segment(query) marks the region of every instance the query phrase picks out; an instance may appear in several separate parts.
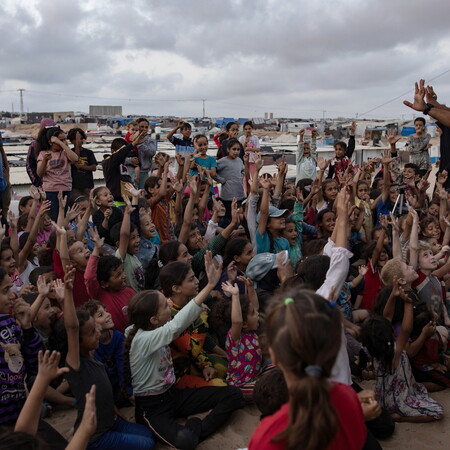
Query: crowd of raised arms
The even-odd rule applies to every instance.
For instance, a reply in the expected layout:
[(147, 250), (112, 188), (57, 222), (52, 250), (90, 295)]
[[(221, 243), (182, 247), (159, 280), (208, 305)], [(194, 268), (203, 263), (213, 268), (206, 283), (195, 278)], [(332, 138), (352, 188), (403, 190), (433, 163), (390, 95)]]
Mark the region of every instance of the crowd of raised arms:
[[(261, 423), (249, 431), (248, 449), (380, 449), (379, 440), (393, 435), (396, 421), (423, 422), (441, 420), (444, 408), (429, 393), (450, 387), (450, 303), (447, 299), (450, 286), (450, 109), (437, 102), (436, 93), (421, 80), (415, 87), (414, 102), (404, 104), (436, 119), (441, 139), (440, 167), (434, 177), (428, 155), (429, 140), (423, 116), (415, 118), (415, 133), (407, 138), (410, 162), (401, 166), (396, 147), (399, 137), (388, 130), (390, 148), (358, 166), (351, 160), (355, 147), (355, 123), (347, 140), (334, 143), (335, 156), (328, 161), (317, 155), (316, 129), (308, 137), (299, 131), (295, 178), (288, 177), (288, 166), (281, 157), (274, 175), (266, 174), (252, 123), (230, 123), (214, 138), (218, 156), (209, 156), (207, 135), (191, 136), (191, 125), (182, 121), (166, 137), (175, 147), (175, 160), (157, 149), (145, 117), (129, 123), (126, 137), (112, 140), (110, 155), (102, 161), (105, 184), (94, 188), (93, 173), (98, 166), (93, 152), (83, 146), (87, 135), (78, 127), (65, 133), (51, 119), (43, 119), (37, 139), (30, 146), (26, 165), (32, 184), (28, 195), (20, 199), (18, 216), (8, 211), (7, 182), (1, 183), (3, 209), (0, 245), (0, 449), (152, 449), (158, 440), (178, 449), (193, 449), (226, 422), (234, 411), (252, 402), (261, 410)], [(77, 417), (69, 443), (43, 419), (51, 407), (77, 408)], [(119, 408), (135, 407), (135, 423), (122, 419)], [(366, 379), (375, 379), (373, 391), (359, 387)], [(2, 172), (8, 172), (3, 149)]]

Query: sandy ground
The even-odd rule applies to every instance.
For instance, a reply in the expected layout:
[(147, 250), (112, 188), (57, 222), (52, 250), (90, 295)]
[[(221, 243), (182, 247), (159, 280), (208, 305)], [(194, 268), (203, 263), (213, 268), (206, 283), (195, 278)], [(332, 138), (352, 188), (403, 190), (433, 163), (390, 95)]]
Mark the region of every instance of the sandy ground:
[[(398, 423), (393, 437), (379, 442), (383, 449), (404, 449), (413, 450), (444, 449), (450, 447), (450, 414), (438, 422), (419, 424)], [(198, 446), (198, 450), (233, 450), (247, 447), (250, 436), (259, 422), (259, 412), (255, 406), (248, 406), (232, 414), (232, 419), (216, 433)], [(73, 425), (76, 415), (75, 410), (56, 410), (48, 420), (60, 433), (66, 436)], [(444, 391), (431, 394), (433, 398), (442, 403), (447, 414), (450, 410), (450, 392)], [(133, 408), (126, 408), (121, 411), (125, 418), (134, 421)], [(373, 387), (373, 382), (368, 381), (361, 384), (366, 388)], [(157, 449), (169, 449), (166, 445), (158, 444)]]

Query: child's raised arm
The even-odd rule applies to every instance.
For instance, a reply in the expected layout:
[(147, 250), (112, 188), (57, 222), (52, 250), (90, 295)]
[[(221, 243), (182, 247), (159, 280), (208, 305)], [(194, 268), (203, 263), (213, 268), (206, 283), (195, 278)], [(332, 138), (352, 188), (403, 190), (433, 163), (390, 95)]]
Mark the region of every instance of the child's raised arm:
[(124, 195), (123, 199), (126, 204), (123, 219), (120, 230), (119, 246), (118, 247), (120, 257), (123, 261), (127, 254), (130, 235), (131, 219), (130, 220), (131, 214), (134, 210), (128, 197)]
[(44, 201), (41, 206), (33, 223), (26, 242), (19, 254), (18, 264), (19, 272), (22, 273), (26, 268), (27, 263), (27, 259), (29, 256), (36, 241), (36, 238), (40, 227), (40, 223), (42, 218), (46, 212), (50, 210), (51, 205), (51, 201)]
[(33, 322), (36, 317), (39, 310), (43, 302), (47, 296), (50, 290), (50, 284), (47, 284), (46, 280), (45, 275), (41, 274), (38, 278), (36, 283), (38, 291), (38, 296), (34, 301), (31, 306), (31, 322)]
[(236, 283), (233, 285), (228, 281), (222, 284), (222, 289), (224, 293), (231, 295), (231, 330), (231, 337), (234, 342), (239, 341), (241, 337), (243, 321), (241, 307), (239, 297), (239, 288)]
[(406, 296), (402, 298), (404, 302), (404, 311), (401, 329), (400, 333), (396, 341), (395, 356), (394, 355), (393, 367), (396, 368), (400, 360), (402, 352), (405, 348), (412, 330), (413, 326), (413, 308), (412, 301)]
[(400, 230), (398, 217), (397, 219), (392, 212), (390, 212), (390, 216), (392, 228), (392, 246), (393, 258), (397, 258), (401, 260), (403, 260), (403, 256), (401, 248), (400, 235)]
[(389, 165), (395, 158), (390, 157), (388, 151), (385, 151), (383, 155), (382, 161), (383, 169), (383, 184), (382, 197), (381, 199), (383, 203), (385, 203), (389, 197), (391, 184), (390, 180), (390, 176)]
[(10, 228), (10, 246), (13, 252), (14, 257), (15, 261), (19, 261), (19, 246), (17, 228), (17, 220), (14, 213), (10, 210), (8, 212), (8, 221)]
[(206, 299), (210, 293), (215, 287), (219, 281), (222, 273), (222, 264), (219, 264), (217, 268), (214, 263), (211, 251), (206, 251), (204, 258), (205, 268), (206, 274), (208, 281), (207, 285), (201, 290), (193, 300), (197, 305), (201, 306)]
[(269, 218), (269, 192), (271, 185), (270, 179), (265, 178), (260, 179), (260, 183), (263, 189), (263, 193), (261, 202), (260, 207), (260, 217), (258, 225), (258, 231), (261, 236), (265, 235), (267, 225)]
[(409, 207), (409, 212), (413, 218), (410, 236), (410, 254), (409, 263), (416, 271), (418, 266), (419, 242), (419, 218), (417, 212), (411, 207)]
[(66, 269), (66, 274), (64, 278), (64, 300), (63, 304), (64, 324), (66, 330), (68, 341), (68, 352), (66, 358), (66, 362), (73, 370), (78, 371), (80, 366), (79, 343), (79, 324), (73, 299), (73, 280), (75, 272), (74, 268)]
[(25, 403), (17, 420), (14, 430), (16, 432), (24, 432), (34, 436), (36, 435), (40, 418), (40, 411), (43, 400), (50, 382), (55, 378), (63, 374), (68, 372), (69, 368), (58, 368), (60, 357), (60, 353), (55, 351), (51, 352), (47, 350), (45, 353), (39, 350), (38, 357), (39, 364), (38, 373)]
[(197, 177), (190, 177), (189, 184), (190, 191), (189, 194), (189, 199), (185, 209), (184, 215), (184, 219), (182, 225), (179, 236), (179, 242), (183, 243), (187, 242), (189, 236), (190, 228), (192, 221), (192, 214), (194, 207), (197, 194), (197, 188), (198, 190), (197, 181)]

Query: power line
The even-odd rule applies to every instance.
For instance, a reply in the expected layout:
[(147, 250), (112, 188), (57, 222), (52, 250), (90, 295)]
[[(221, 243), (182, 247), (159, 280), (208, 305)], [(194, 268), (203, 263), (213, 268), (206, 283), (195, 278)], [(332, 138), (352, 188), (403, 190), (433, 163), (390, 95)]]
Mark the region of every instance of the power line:
[[(404, 93), (403, 93), (396, 97), (381, 104), (359, 115), (363, 116), (390, 103), (399, 99), (405, 96), (410, 93), (410, 88), (409, 90)], [(447, 70), (436, 76), (427, 81), (429, 82), (433, 81), (447, 73), (450, 72), (450, 69), (447, 69)]]

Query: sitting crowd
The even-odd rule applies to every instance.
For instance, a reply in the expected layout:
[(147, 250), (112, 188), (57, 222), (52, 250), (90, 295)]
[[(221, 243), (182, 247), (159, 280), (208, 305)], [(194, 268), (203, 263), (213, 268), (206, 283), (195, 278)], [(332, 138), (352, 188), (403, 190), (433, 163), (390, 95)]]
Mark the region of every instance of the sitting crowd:
[[(232, 122), (214, 138), (218, 156), (208, 155), (209, 137), (200, 133), (191, 138), (191, 125), (183, 121), (166, 136), (175, 148), (175, 159), (160, 150), (150, 135), (146, 117), (130, 123), (125, 137), (111, 140), (111, 154), (101, 162), (105, 184), (95, 186), (93, 176), (98, 164), (92, 151), (84, 147), (87, 137), (80, 127), (66, 133), (50, 119), (44, 119), (28, 154), (27, 168), (32, 184), (28, 195), (20, 198), (17, 215), (8, 210), (4, 194), (0, 240), (0, 423), (2, 427), (0, 448), (151, 449), (157, 440), (179, 449), (193, 449), (226, 422), (236, 409), (255, 403), (263, 419), (255, 430), (250, 430), (249, 449), (380, 449), (378, 441), (394, 434), (396, 421), (423, 422), (441, 420), (445, 410), (429, 393), (450, 388), (450, 299), (450, 214), (448, 190), (450, 186), (444, 154), (435, 179), (431, 176), (425, 120), (419, 116), (414, 122), (416, 133), (407, 139), (412, 161), (402, 165), (397, 150), (398, 137), (392, 129), (387, 132), (389, 148), (359, 165), (353, 162), (356, 126), (353, 122), (348, 140), (334, 142), (335, 157), (327, 160), (317, 155), (317, 130), (299, 132), (295, 177), (282, 157), (266, 172), (252, 122), (246, 122), (239, 138), (239, 123)], [(449, 110), (437, 103), (435, 92), (419, 83), (412, 107), (439, 120), (440, 133), (450, 136)], [(52, 407), (76, 408), (77, 416), (69, 443), (43, 419)], [(121, 417), (119, 408), (134, 406), (134, 423)], [(363, 389), (362, 384), (374, 378), (374, 390)]]

